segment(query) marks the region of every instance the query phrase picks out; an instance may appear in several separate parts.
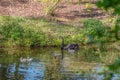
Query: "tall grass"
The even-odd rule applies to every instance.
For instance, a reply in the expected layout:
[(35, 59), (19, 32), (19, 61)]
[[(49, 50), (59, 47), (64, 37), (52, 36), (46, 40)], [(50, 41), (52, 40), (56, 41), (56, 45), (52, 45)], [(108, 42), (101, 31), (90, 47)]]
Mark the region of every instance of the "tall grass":
[(65, 39), (65, 43), (81, 43), (83, 39), (82, 38), (83, 35), (79, 33), (81, 33), (81, 28), (77, 27), (61, 25), (55, 23), (51, 23), (50, 21), (43, 19), (29, 19), (21, 17), (14, 17), (4, 16), (0, 16), (0, 42), (2, 46), (25, 46), (29, 47), (34, 46), (60, 46), (61, 44), (61, 39), (60, 41), (59, 36), (63, 36)]
[[(61, 39), (60, 41), (59, 36), (63, 36), (65, 41), (65, 44), (72, 43), (84, 44), (88, 43), (91, 35), (92, 35), (93, 39), (92, 43), (93, 42), (104, 42), (110, 40), (108, 41), (112, 40), (109, 38), (110, 33), (104, 25), (98, 20), (93, 19), (89, 19), (84, 21), (84, 27), (82, 28), (78, 26), (64, 25), (55, 23), (48, 20), (42, 18), (38, 19), (27, 18), (19, 17), (1, 16), (0, 17), (0, 46), (24, 46), (29, 47), (40, 46), (60, 46), (61, 44)], [(99, 23), (101, 24), (98, 24)]]

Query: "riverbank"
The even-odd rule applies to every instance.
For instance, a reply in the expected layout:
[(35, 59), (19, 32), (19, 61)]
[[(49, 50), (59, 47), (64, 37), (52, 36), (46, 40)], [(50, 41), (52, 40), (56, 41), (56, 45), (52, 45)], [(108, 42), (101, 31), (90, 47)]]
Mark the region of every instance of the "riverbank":
[(58, 24), (54, 22), (50, 22), (50, 21), (43, 18), (37, 19), (28, 18), (20, 17), (1, 16), (0, 17), (0, 31), (1, 35), (0, 36), (0, 40), (1, 46), (24, 46), (28, 47), (37, 46), (60, 46), (61, 44), (61, 39), (60, 41), (59, 36), (63, 36), (65, 40), (65, 43), (82, 43), (83, 41), (83, 34), (81, 34), (82, 32), (82, 28), (78, 27), (79, 26), (74, 27), (70, 25), (66, 25)]
[[(59, 23), (54, 21), (54, 22), (48, 19), (44, 18), (35, 19), (33, 18), (28, 18), (13, 16), (0, 16), (0, 46), (7, 47), (13, 47), (17, 46), (24, 47), (43, 47), (43, 46), (47, 47), (60, 46), (62, 42), (62, 40), (58, 38), (60, 37), (58, 36), (62, 36), (64, 38), (65, 42), (65, 44), (74, 43), (76, 43), (80, 45), (82, 44), (86, 44), (90, 42), (94, 42), (98, 44), (98, 43), (105, 42), (103, 43), (109, 42), (110, 43), (111, 41), (114, 42), (116, 41), (113, 33), (111, 33), (112, 30), (108, 29), (111, 27), (108, 27), (104, 26), (100, 20), (92, 19), (84, 20), (83, 25), (82, 27), (78, 26), (69, 25), (59, 24)], [(88, 26), (89, 27), (86, 27), (84, 26)], [(95, 25), (92, 25), (93, 24)]]

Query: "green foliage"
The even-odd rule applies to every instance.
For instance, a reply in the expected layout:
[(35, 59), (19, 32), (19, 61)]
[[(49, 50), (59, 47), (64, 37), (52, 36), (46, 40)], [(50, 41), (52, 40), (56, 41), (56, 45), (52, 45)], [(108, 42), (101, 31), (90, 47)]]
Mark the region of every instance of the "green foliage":
[[(115, 60), (115, 62), (111, 64), (104, 67), (103, 66), (103, 70), (102, 68), (100, 75), (101, 73), (104, 77), (104, 80), (112, 80), (115, 76), (115, 74), (118, 75), (120, 74), (120, 59), (116, 59), (118, 60)], [(120, 76), (118, 76), (116, 80), (119, 80), (120, 78)]]
[(73, 43), (80, 43), (84, 42), (84, 38), (82, 33), (82, 30), (78, 27), (77, 29), (77, 27), (61, 25), (52, 23), (50, 21), (43, 19), (36, 19), (38, 20), (30, 19), (29, 17), (29, 19), (17, 17), (0, 16), (0, 44), (3, 44), (5, 46), (25, 46), (29, 47), (34, 46), (60, 46), (61, 44), (61, 39), (60, 41), (59, 36), (61, 36), (65, 37), (65, 43), (67, 44), (72, 42)]
[(85, 23), (83, 23), (86, 30), (89, 35), (98, 36), (103, 36), (105, 32), (104, 26), (101, 21), (100, 21), (96, 19), (88, 19), (83, 22)]
[(101, 7), (106, 10), (113, 9), (114, 11), (114, 13), (119, 14), (120, 14), (120, 0), (98, 0), (97, 5), (99, 7)]
[(6, 16), (0, 18), (0, 19), (4, 20), (3, 21), (0, 28), (0, 32), (2, 36), (2, 38), (0, 40), (6, 42), (4, 41), (9, 41), (9, 42), (5, 44), (11, 44), (14, 40), (15, 42), (13, 43), (18, 44), (19, 44), (20, 40), (21, 39), (22, 39), (23, 32), (22, 34), (23, 30), (20, 26), (18, 22), (24, 20), (21, 18), (19, 18), (15, 17), (17, 18), (12, 17), (14, 18), (8, 17), (4, 17)]
[(119, 72), (120, 68), (120, 59), (119, 59), (115, 60), (115, 62), (113, 64), (109, 65), (108, 66), (110, 70), (117, 72)]
[(29, 46), (27, 47), (34, 46), (44, 46), (46, 44), (43, 44), (44, 40), (44, 35), (43, 35), (39, 32), (35, 32), (35, 31), (30, 29), (26, 29), (25, 31), (24, 29), (23, 38), (23, 44), (21, 45), (25, 46)]
[[(120, 13), (120, 0), (100, 0), (97, 2), (97, 6), (104, 9), (104, 10), (111, 11), (113, 15), (114, 14), (118, 14), (116, 16), (117, 18), (114, 24), (114, 28), (113, 29), (115, 30), (111, 31), (116, 35), (113, 36), (117, 39), (115, 40), (120, 40), (120, 36), (119, 38), (120, 34), (119, 36), (120, 25), (120, 21), (119, 17)], [(110, 24), (109, 23), (109, 25), (110, 25)], [(113, 27), (113, 26), (112, 25), (112, 27)]]
[(120, 34), (119, 36), (120, 30), (120, 18), (117, 18), (115, 22), (115, 27), (114, 31), (115, 35), (115, 37), (118, 41), (120, 38)]
[(5, 23), (6, 24), (1, 27), (1, 30), (2, 36), (3, 34), (5, 38), (12, 38), (14, 40), (18, 40), (18, 39), (23, 37), (21, 37), (22, 33), (23, 30), (18, 23), (14, 22), (13, 22), (9, 21), (11, 22)]
[(102, 22), (96, 19), (88, 19), (83, 22), (83, 23), (85, 30), (84, 29), (85, 33), (85, 35), (86, 33), (89, 38), (90, 42), (91, 42), (95, 39), (99, 39), (106, 35), (107, 30), (106, 29), (104, 25), (103, 26)]
[(36, 32), (35, 30), (31, 29), (28, 28), (24, 26), (26, 28), (23, 28), (23, 27), (20, 23), (26, 20), (24, 20), (24, 19), (12, 17), (3, 17), (3, 23), (0, 28), (0, 32), (3, 37), (1, 39), (3, 43), (4, 41), (5, 45), (12, 46), (29, 46), (27, 47), (34, 46), (38, 46), (42, 45), (40, 46), (45, 45), (42, 41), (44, 41), (44, 37), (41, 32)]

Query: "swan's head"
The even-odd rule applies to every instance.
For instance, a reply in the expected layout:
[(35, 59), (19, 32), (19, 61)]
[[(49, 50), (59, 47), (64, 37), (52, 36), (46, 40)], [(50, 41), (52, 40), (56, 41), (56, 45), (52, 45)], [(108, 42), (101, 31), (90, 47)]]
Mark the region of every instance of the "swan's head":
[(64, 45), (64, 40), (62, 36), (58, 36), (60, 37), (58, 38), (62, 40), (62, 44), (61, 49), (63, 49)]
[(61, 36), (59, 36), (59, 39), (63, 39), (63, 37)]

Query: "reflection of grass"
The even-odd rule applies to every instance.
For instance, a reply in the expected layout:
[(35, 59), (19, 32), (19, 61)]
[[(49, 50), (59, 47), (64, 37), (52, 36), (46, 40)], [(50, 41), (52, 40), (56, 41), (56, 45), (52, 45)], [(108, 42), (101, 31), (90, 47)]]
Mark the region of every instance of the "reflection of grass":
[[(113, 43), (113, 44), (110, 45), (110, 44), (103, 45), (102, 49), (101, 47), (101, 51), (99, 51), (99, 47), (95, 45), (88, 45), (86, 49), (86, 46), (81, 47), (79, 53), (80, 54), (65, 54), (63, 61), (62, 59), (62, 64), (58, 64), (60, 63), (55, 59), (54, 60), (54, 56), (53, 52), (57, 50), (59, 54), (60, 50), (60, 48), (57, 49), (53, 48), (37, 48), (33, 49), (27, 48), (13, 49), (15, 48), (9, 48), (6, 50), (0, 50), (1, 53), (4, 53), (1, 55), (0, 56), (3, 56), (0, 59), (0, 63), (11, 63), (18, 62), (20, 57), (21, 56), (25, 57), (29, 56), (35, 58), (35, 60), (45, 61), (45, 63), (47, 67), (46, 66), (47, 70), (46, 73), (46, 77), (47, 79), (51, 79), (55, 78), (59, 80), (60, 79), (63, 77), (60, 73), (60, 70), (59, 72), (61, 65), (63, 69), (70, 70), (72, 74), (83, 75), (87, 73), (85, 72), (90, 72), (90, 74), (91, 76), (94, 72), (93, 68), (95, 68), (99, 66), (98, 63), (99, 63), (97, 59), (97, 58), (103, 62), (104, 65), (104, 63), (107, 64), (112, 64), (108, 61), (112, 60), (113, 61), (118, 57), (119, 53), (120, 52), (116, 49), (115, 48), (117, 47), (117, 43)], [(101, 54), (93, 55), (97, 53), (96, 52), (97, 51)], [(89, 51), (89, 54), (84, 54), (87, 53), (88, 53)], [(96, 49), (95, 51), (93, 50)]]
[(119, 54), (120, 48), (118, 44), (118, 43), (105, 43), (101, 45), (95, 45), (93, 44), (81, 47), (81, 48), (78, 54), (83, 57), (80, 57), (80, 60), (83, 60), (89, 62), (101, 62), (106, 64), (110, 64), (116, 59), (120, 57), (120, 52)]

